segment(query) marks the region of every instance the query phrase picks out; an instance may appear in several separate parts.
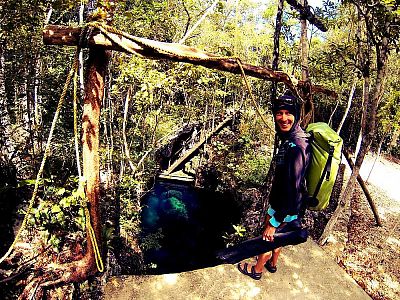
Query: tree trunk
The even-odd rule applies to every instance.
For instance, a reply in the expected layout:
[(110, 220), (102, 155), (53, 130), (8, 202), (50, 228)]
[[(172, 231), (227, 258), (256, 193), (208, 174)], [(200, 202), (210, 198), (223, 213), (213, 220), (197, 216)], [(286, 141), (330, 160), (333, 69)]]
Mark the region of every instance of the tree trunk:
[(371, 80), (369, 76), (364, 76), (363, 81), (363, 86), (362, 105), (361, 124), (361, 128), (358, 136), (357, 141), (355, 152), (356, 157), (360, 151), (363, 138), (364, 137), (363, 132), (365, 132), (365, 130), (366, 126), (367, 126), (365, 121), (367, 113), (367, 106), (369, 105), (370, 99), (369, 91), (370, 89), (370, 80)]
[(130, 157), (129, 147), (127, 142), (126, 133), (126, 127), (128, 112), (129, 108), (129, 104), (131, 93), (131, 88), (129, 88), (126, 95), (125, 99), (124, 110), (124, 114), (122, 128), (123, 142), (125, 155), (132, 172), (135, 173), (136, 169)]
[[(259, 229), (264, 228), (266, 212), (267, 207), (272, 186), (272, 182), (275, 174), (275, 157), (278, 147), (278, 138), (275, 133), (273, 155), (266, 178), (265, 183), (265, 195), (262, 204), (262, 208), (259, 221), (258, 227)], [(279, 42), (282, 24), (283, 4), (285, 0), (279, 0), (277, 14), (276, 19), (276, 23), (274, 35), (274, 46), (272, 66), (272, 70), (278, 70), (279, 62), (279, 49), (280, 51)], [(277, 96), (277, 82), (273, 80), (271, 88), (271, 98), (273, 102)]]
[[(278, 7), (277, 11), (275, 28), (274, 35), (274, 48), (273, 52), (272, 69), (274, 71), (278, 70), (279, 63), (280, 43), (280, 36), (281, 32), (282, 24), (283, 6), (284, 0), (279, 0), (278, 3)], [(276, 99), (277, 95), (277, 82), (273, 80), (271, 88), (271, 99)]]
[[(101, 220), (99, 202), (99, 166), (100, 162), (99, 153), (99, 129), (101, 102), (104, 95), (104, 88), (105, 78), (109, 57), (109, 53), (102, 49), (96, 49), (92, 48), (89, 52), (85, 90), (85, 96), (83, 109), (82, 126), (83, 133), (82, 136), (83, 174), (86, 181), (86, 195), (90, 205), (89, 208), (91, 221), (100, 250), (101, 248)], [(88, 237), (88, 247), (86, 255), (89, 257), (90, 266), (89, 270), (95, 271), (93, 244)]]
[(280, 42), (280, 36), (282, 25), (283, 5), (284, 0), (279, 0), (278, 3), (278, 8), (277, 12), (275, 28), (274, 35), (274, 47), (273, 54), (272, 69), (274, 70), (278, 70), (279, 62)]
[(340, 101), (336, 101), (338, 102), (336, 103), (334, 108), (330, 115), (328, 123), (329, 126), (332, 127), (332, 121), (335, 114), (339, 105)]
[(3, 49), (4, 49), (3, 45), (0, 45), (0, 127), (2, 131), (0, 139), (2, 140), (1, 145), (2, 145), (0, 155), (1, 153), (0, 161), (7, 161), (11, 160), (15, 150), (14, 143), (10, 140), (11, 134), (11, 122), (8, 107), (7, 99), (6, 95), (6, 91), (5, 72), (6, 72), (5, 65), (5, 61)]
[(34, 75), (33, 85), (34, 83), (33, 92), (33, 101), (34, 111), (32, 139), (32, 145), (33, 153), (38, 152), (39, 154), (42, 149), (42, 142), (40, 137), (39, 128), (42, 122), (42, 116), (41, 112), (40, 107), (42, 107), (42, 99), (40, 93), (40, 89), (42, 73), (42, 59), (40, 53), (38, 53), (32, 65), (34, 69), (33, 71)]
[[(85, 91), (84, 84), (84, 66), (83, 55), (83, 51), (81, 48), (79, 55), (79, 77), (80, 89), (81, 95), (84, 95), (84, 89)], [(82, 1), (80, 6), (79, 13), (79, 24), (82, 25), (84, 21), (84, 10), (85, 6), (83, 2)]]
[(341, 130), (350, 109), (352, 103), (352, 99), (353, 99), (356, 87), (357, 82), (357, 78), (355, 77), (353, 81), (352, 87), (351, 89), (347, 103), (346, 109), (344, 114), (338, 127), (337, 132), (340, 135)]
[[(309, 80), (308, 56), (308, 48), (307, 27), (307, 21), (304, 15), (305, 14), (301, 14), (301, 20), (300, 18), (301, 27), (300, 48), (301, 64), (301, 68), (302, 80), (305, 81)], [(303, 7), (305, 7), (308, 5), (307, 0), (302, 0), (300, 1)]]
[[(300, 53), (301, 67), (302, 81), (305, 83), (302, 87), (302, 92), (304, 103), (302, 111), (303, 118), (300, 125), (304, 128), (313, 120), (314, 116), (314, 111), (312, 97), (312, 86), (309, 77), (308, 56), (309, 52), (308, 45), (308, 39), (307, 35), (308, 31), (307, 24), (307, 17), (304, 9), (300, 14), (301, 33), (300, 40)], [(307, 0), (301, 0), (302, 7), (308, 7)]]
[(204, 13), (198, 21), (189, 29), (178, 43), (181, 44), (183, 44), (186, 40), (201, 23), (207, 16), (207, 15), (213, 11), (215, 7), (219, 2), (219, 0), (216, 0)]
[[(103, 118), (104, 134), (106, 146), (106, 165), (104, 169), (106, 169), (106, 176), (105, 189), (107, 189), (111, 186), (114, 189), (113, 165), (114, 141), (113, 135), (114, 113), (115, 109), (114, 108), (114, 104), (110, 98), (110, 97), (103, 97), (103, 103), (102, 107), (107, 107), (107, 115)], [(111, 91), (111, 84), (112, 80), (110, 78), (108, 81), (108, 88), (105, 90)]]
[[(370, 87), (370, 79), (371, 67), (369, 61), (370, 52), (366, 54), (367, 59), (360, 59), (363, 64), (363, 74), (364, 80), (363, 97), (364, 109), (363, 107), (362, 126), (361, 130), (363, 131), (360, 149), (357, 155), (354, 167), (341, 202), (339, 204), (332, 217), (329, 221), (318, 243), (324, 243), (328, 237), (333, 227), (344, 208), (348, 207), (354, 190), (356, 179), (359, 175), (359, 170), (366, 154), (368, 152), (374, 136), (376, 128), (377, 108), (380, 100), (383, 94), (384, 84), (386, 76), (387, 65), (389, 49), (389, 42), (387, 37), (383, 37), (381, 43), (375, 45), (376, 49), (375, 53), (376, 57), (377, 73), (372, 95), (372, 98), (369, 93)], [(378, 216), (377, 223), (380, 223)], [(388, 28), (388, 24), (384, 25)], [(369, 47), (368, 51), (372, 51)]]
[[(11, 120), (8, 107), (7, 95), (6, 90), (6, 69), (3, 43), (0, 40), (0, 166), (3, 168), (10, 168), (14, 165), (16, 165), (16, 161), (14, 161), (20, 157), (16, 156), (14, 157), (16, 150), (16, 146), (12, 137), (12, 127)], [(12, 236), (11, 231), (6, 242), (4, 240), (5, 246), (9, 241)]]

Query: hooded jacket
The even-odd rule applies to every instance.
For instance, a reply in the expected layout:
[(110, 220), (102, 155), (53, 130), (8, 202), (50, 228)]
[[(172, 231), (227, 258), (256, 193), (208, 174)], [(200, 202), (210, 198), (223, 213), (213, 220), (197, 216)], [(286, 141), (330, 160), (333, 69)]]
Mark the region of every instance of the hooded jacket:
[(311, 149), (309, 143), (309, 135), (296, 123), (288, 133), (277, 132), (281, 142), (276, 158), (276, 165), (275, 174), (269, 199), (270, 208), (268, 213), (271, 217), (269, 222), (272, 226), (277, 227), (283, 222), (289, 222), (298, 218), (301, 213), (303, 206), (303, 195), (306, 191), (305, 176), (306, 171), (309, 164)]

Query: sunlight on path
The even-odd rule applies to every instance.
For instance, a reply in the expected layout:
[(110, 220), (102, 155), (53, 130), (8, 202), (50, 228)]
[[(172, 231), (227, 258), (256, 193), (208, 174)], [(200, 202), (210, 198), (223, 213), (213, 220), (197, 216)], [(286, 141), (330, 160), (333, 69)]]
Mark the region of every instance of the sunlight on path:
[[(375, 157), (368, 153), (365, 158), (360, 171), (360, 174), (365, 182), (368, 178), (367, 184), (371, 190), (374, 186), (385, 192), (386, 196), (394, 200), (400, 204), (400, 165), (381, 157), (377, 160), (371, 172)], [(342, 163), (346, 163), (346, 176), (350, 176), (350, 168), (342, 155)]]
[[(381, 157), (376, 163), (368, 180), (368, 183), (371, 185), (377, 186), (386, 192), (387, 196), (395, 200), (400, 203), (400, 190), (399, 186), (400, 182), (400, 165), (385, 159)], [(368, 154), (365, 159), (361, 169), (360, 173), (363, 179), (366, 180), (369, 174), (372, 167), (375, 158)]]

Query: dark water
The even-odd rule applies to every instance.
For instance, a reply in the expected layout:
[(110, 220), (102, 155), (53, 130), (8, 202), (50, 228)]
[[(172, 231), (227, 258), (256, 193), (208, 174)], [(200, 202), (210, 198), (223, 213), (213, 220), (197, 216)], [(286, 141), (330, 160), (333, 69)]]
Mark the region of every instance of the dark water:
[(145, 262), (155, 264), (152, 273), (159, 274), (184, 271), (202, 268), (215, 265), (215, 251), (225, 246), (223, 236), (225, 232), (232, 232), (232, 224), (237, 224), (240, 218), (239, 209), (231, 197), (219, 193), (211, 192), (188, 185), (163, 182), (157, 182), (152, 192), (147, 195), (142, 201), (143, 208), (142, 219), (142, 241), (149, 249), (145, 251)]

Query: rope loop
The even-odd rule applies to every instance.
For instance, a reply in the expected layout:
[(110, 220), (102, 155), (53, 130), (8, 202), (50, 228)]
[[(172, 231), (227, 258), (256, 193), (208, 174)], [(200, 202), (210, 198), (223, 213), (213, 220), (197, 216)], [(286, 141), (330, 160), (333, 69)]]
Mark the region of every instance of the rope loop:
[(77, 192), (77, 197), (79, 197), (82, 209), (84, 210), (85, 222), (85, 226), (93, 249), (95, 260), (96, 266), (99, 272), (104, 272), (104, 266), (101, 254), (98, 245), (95, 233), (91, 223), (91, 220), (89, 208), (90, 203), (88, 197), (87, 199), (85, 191), (86, 187), (86, 180), (84, 177), (80, 177), (79, 184)]

